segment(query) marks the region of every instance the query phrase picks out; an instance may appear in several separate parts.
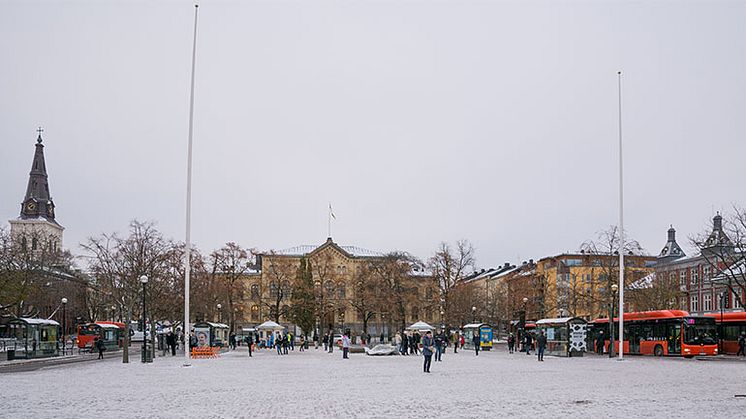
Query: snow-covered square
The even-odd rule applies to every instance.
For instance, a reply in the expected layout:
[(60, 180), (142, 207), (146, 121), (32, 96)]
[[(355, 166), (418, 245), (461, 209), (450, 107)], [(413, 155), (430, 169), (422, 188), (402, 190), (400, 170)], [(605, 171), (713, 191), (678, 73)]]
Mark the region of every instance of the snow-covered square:
[(546, 357), (545, 363), (523, 353), (510, 354), (498, 347), (495, 351), (478, 354), (464, 350), (455, 355), (451, 347), (440, 362), (433, 362), (431, 375), (422, 373), (422, 356), (396, 356), (374, 357), (356, 353), (344, 361), (340, 350), (330, 354), (312, 348), (306, 352), (292, 351), (287, 356), (279, 356), (273, 351), (263, 350), (249, 358), (245, 349), (223, 354), (219, 359), (192, 360), (192, 367), (182, 367), (183, 357), (158, 357), (153, 364), (123, 363), (112, 355), (102, 363), (93, 361), (49, 368), (36, 371), (2, 374), (3, 392), (0, 407), (3, 417), (46, 418), (101, 417), (154, 418), (197, 417), (315, 417), (530, 417), (534, 418), (579, 417), (626, 417), (729, 418), (744, 417), (746, 399), (734, 396), (746, 393), (743, 381), (746, 371), (746, 362), (674, 358), (630, 357), (621, 362), (594, 355), (578, 358)]

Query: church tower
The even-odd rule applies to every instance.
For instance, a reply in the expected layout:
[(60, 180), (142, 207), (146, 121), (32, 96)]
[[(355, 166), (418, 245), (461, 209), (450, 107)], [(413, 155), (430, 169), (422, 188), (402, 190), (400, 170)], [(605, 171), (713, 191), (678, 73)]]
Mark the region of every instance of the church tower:
[(43, 130), (39, 128), (37, 141), (25, 196), (21, 206), (20, 216), (16, 219), (9, 221), (11, 228), (11, 234), (31, 246), (32, 250), (41, 250), (44, 246), (53, 251), (60, 250), (62, 243), (62, 236), (64, 228), (55, 220), (55, 207), (49, 191), (48, 178), (45, 161), (41, 134)]

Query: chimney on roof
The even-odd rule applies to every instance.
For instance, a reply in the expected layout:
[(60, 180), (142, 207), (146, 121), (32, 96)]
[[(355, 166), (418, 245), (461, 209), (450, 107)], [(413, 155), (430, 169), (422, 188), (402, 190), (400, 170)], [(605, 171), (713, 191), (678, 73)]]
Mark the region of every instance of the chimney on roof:
[(529, 259), (529, 265), (534, 265), (534, 261), (533, 259)]
[(510, 263), (509, 262), (505, 262), (504, 267), (506, 268), (510, 267)]

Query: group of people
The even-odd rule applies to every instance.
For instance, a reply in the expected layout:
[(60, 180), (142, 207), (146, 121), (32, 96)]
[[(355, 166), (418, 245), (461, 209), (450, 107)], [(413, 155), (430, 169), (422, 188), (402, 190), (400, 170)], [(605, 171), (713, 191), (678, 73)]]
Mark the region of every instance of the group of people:
[(547, 344), (547, 339), (542, 330), (535, 338), (531, 333), (525, 333), (520, 343), (517, 337), (512, 333), (510, 333), (507, 339), (508, 352), (511, 354), (518, 350), (518, 346), (521, 342), (523, 347), (519, 350), (529, 355), (535, 343), (535, 349), (536, 347), (538, 361), (544, 361), (544, 354)]

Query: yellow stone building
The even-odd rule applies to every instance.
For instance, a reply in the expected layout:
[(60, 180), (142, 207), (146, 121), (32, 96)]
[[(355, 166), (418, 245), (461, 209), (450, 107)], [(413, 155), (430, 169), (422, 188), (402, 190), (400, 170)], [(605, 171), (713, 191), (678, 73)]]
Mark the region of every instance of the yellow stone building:
[[(380, 304), (380, 294), (364, 298), (356, 293), (363, 278), (373, 264), (379, 263), (385, 258), (385, 254), (353, 246), (340, 246), (330, 238), (319, 246), (310, 245), (299, 246), (279, 251), (262, 253), (257, 256), (258, 271), (246, 276), (243, 306), (243, 326), (257, 325), (267, 320), (279, 320), (279, 324), (295, 330), (290, 318), (293, 288), (303, 259), (307, 262), (313, 275), (316, 328), (316, 332), (324, 332), (331, 329), (337, 332), (349, 328), (354, 336), (363, 332), (363, 324), (367, 322), (367, 332), (373, 336), (379, 336), (382, 332), (388, 335), (396, 331), (402, 319), (394, 306)], [(404, 320), (407, 324), (420, 320), (437, 322), (437, 285), (432, 277), (420, 266), (413, 264), (403, 285), (407, 295)]]
[[(618, 283), (618, 254), (594, 254), (581, 252), (579, 253), (566, 253), (543, 258), (536, 262), (536, 276), (540, 279), (538, 289), (534, 290), (539, 297), (541, 307), (539, 316), (547, 318), (570, 316), (575, 316), (590, 319), (607, 316), (610, 302), (619, 300), (610, 285)], [(644, 255), (625, 255), (625, 282), (627, 286), (653, 272), (656, 257)], [(630, 307), (625, 302), (625, 310), (629, 311)]]

